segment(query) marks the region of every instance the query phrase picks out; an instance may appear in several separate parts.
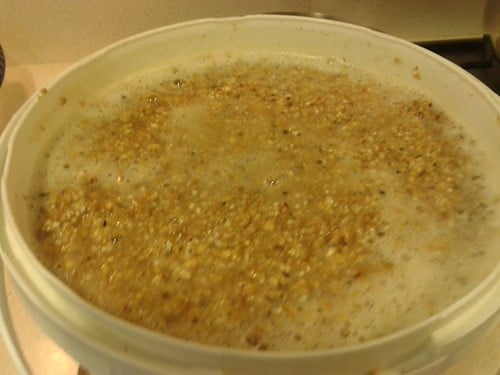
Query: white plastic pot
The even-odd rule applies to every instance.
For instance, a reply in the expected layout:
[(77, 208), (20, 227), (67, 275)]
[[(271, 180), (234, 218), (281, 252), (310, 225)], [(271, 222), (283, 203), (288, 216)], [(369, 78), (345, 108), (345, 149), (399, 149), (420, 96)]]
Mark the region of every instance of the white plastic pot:
[[(337, 59), (370, 72), (392, 78), (395, 82), (421, 90), (465, 125), (493, 162), (500, 162), (500, 105), (498, 97), (473, 77), (449, 62), (417, 46), (384, 34), (353, 25), (316, 19), (284, 16), (249, 16), (236, 18), (202, 20), (165, 27), (132, 37), (106, 48), (76, 64), (46, 87), (47, 91), (33, 96), (11, 121), (0, 142), (0, 167), (3, 173), (1, 187), (0, 243), (2, 260), (15, 281), (23, 300), (34, 318), (43, 330), (94, 375), (189, 374), (360, 374), (376, 369), (383, 373), (435, 373), (446, 367), (454, 358), (459, 349), (472, 342), (498, 321), (500, 308), (500, 266), (496, 267), (472, 292), (445, 310), (418, 324), (396, 333), (364, 344), (332, 350), (284, 353), (258, 352), (212, 347), (188, 342), (152, 332), (109, 315), (85, 302), (44, 268), (28, 248), (28, 208), (24, 196), (28, 191), (32, 170), (44, 142), (61, 127), (83, 100), (95, 90), (119, 81), (128, 75), (156, 67), (170, 61), (209, 55), (215, 51), (255, 50), (302, 54)], [(28, 374), (17, 349), (7, 307), (4, 288), (0, 288), (0, 304), (4, 337), (18, 361), (21, 373)], [(68, 102), (62, 107), (59, 100), (63, 95)], [(500, 182), (499, 176), (491, 176), (492, 181)], [(48, 129), (41, 132), (41, 123)]]

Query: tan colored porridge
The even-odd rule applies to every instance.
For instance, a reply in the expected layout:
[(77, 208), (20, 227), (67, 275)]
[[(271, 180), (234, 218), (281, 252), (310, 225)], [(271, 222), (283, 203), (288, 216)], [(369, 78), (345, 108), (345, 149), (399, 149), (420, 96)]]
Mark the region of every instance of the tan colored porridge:
[(473, 288), (484, 275), (485, 265), (494, 264), (498, 257), (480, 249), (488, 223), (489, 202), (471, 152), (473, 144), (449, 117), (427, 99), (399, 88), (390, 87), (348, 69), (297, 57), (291, 61), (243, 58), (194, 70), (180, 67), (166, 69), (105, 93), (82, 106), (82, 112), (49, 147), (41, 163), (32, 199), (36, 208), (37, 255), (59, 278), (92, 304), (134, 323), (181, 338), (216, 345), (265, 350), (307, 350), (361, 343), (409, 326), (442, 309)]

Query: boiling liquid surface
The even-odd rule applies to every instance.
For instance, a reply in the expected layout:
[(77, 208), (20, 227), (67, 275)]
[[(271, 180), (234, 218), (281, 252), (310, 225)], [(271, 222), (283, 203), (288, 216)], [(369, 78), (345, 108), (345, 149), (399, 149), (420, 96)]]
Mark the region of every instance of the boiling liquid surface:
[(481, 156), (464, 130), (433, 103), (419, 94), (379, 81), (352, 68), (306, 58), (261, 58), (247, 56), (199, 68), (171, 67), (139, 76), (95, 95), (49, 147), (34, 179), (36, 252), (44, 264), (85, 299), (107, 311), (132, 322), (178, 337), (209, 344), (264, 350), (309, 350), (354, 344), (377, 338), (417, 323), (450, 305), (477, 285), (496, 265), (500, 256), (492, 244), (498, 200), (485, 185)]

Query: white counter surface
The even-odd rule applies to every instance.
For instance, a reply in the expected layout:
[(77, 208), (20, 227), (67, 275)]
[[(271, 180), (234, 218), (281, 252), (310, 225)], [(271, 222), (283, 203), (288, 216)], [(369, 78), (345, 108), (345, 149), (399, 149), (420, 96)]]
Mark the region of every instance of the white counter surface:
[[(7, 276), (9, 300), (15, 325), (24, 351), (33, 371), (33, 375), (76, 375), (78, 370), (78, 364), (54, 343), (37, 327), (20, 302), (9, 278)], [(4, 84), (0, 89), (0, 132), (4, 129), (10, 118), (29, 96), (70, 64), (58, 64), (24, 65), (8, 68)], [(498, 325), (471, 348), (463, 352), (459, 361), (444, 374), (447, 375), (500, 375), (500, 325)], [(0, 342), (0, 375), (16, 375), (13, 364), (2, 342)]]

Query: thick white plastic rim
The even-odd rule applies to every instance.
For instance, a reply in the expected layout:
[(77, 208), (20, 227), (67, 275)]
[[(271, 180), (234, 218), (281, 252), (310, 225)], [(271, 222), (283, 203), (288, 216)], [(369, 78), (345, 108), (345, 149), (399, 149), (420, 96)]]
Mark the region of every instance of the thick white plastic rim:
[[(82, 300), (60, 282), (41, 265), (31, 252), (18, 228), (12, 205), (8, 197), (9, 168), (15, 147), (16, 136), (23, 130), (23, 125), (34, 109), (40, 105), (35, 95), (24, 107), (24, 111), (14, 118), (9, 127), (13, 132), (7, 148), (6, 172), (2, 177), (2, 203), (7, 235), (7, 243), (2, 245), (1, 254), (22, 291), (28, 299), (44, 301), (48, 306), (55, 303), (45, 295), (48, 289), (66, 309), (80, 312), (79, 319), (96, 322), (97, 326), (109, 335), (110, 342), (124, 340), (137, 345), (138, 355), (148, 355), (140, 349), (142, 342), (149, 342), (148, 348), (157, 347), (167, 348), (176, 354), (170, 356), (173, 363), (188, 365), (189, 359), (196, 358), (198, 363), (196, 367), (217, 369), (225, 363), (233, 370), (259, 362), (263, 367), (274, 362), (275, 368), (292, 369), (305, 363), (307, 368), (316, 368), (314, 363), (323, 363), (342, 362), (341, 358), (360, 359), (365, 355), (374, 351), (379, 355), (391, 348), (397, 351), (397, 345), (408, 341), (408, 337), (415, 336), (419, 338), (413, 345), (417, 346), (429, 338), (434, 330), (458, 315), (471, 304), (494, 291), (499, 290), (500, 268), (499, 266), (471, 293), (440, 313), (414, 326), (399, 332), (365, 344), (331, 350), (308, 352), (280, 353), (257, 353), (241, 350), (216, 348), (183, 341), (154, 333), (122, 321), (99, 310)], [(425, 62), (446, 72), (479, 97), (483, 105), (493, 109), (500, 120), (500, 106), (498, 98), (481, 83), (449, 62), (407, 42), (361, 27), (330, 21), (284, 16), (250, 16), (236, 18), (201, 20), (161, 28), (132, 37), (106, 48), (80, 61), (46, 87), (50, 91), (57, 91), (59, 86), (64, 84), (65, 80), (86, 67), (90, 63), (127, 48), (129, 45), (178, 31), (184, 28), (195, 29), (206, 25), (228, 27), (228, 25), (284, 23), (290, 23), (299, 28), (324, 28), (333, 33), (340, 31), (360, 35), (369, 42), (378, 43), (383, 47), (392, 46), (418, 56)], [(500, 307), (500, 299), (497, 303), (489, 307), (485, 317), (478, 325), (497, 315)], [(69, 320), (53, 323), (64, 325), (63, 329), (76, 332), (81, 327), (71, 326), (76, 322)], [(117, 348), (115, 353), (117, 357), (124, 356), (123, 351)], [(397, 359), (387, 352), (388, 359), (386, 364)], [(156, 354), (151, 360), (162, 361)], [(88, 341), (96, 338), (89, 336)]]

